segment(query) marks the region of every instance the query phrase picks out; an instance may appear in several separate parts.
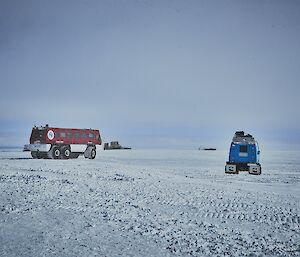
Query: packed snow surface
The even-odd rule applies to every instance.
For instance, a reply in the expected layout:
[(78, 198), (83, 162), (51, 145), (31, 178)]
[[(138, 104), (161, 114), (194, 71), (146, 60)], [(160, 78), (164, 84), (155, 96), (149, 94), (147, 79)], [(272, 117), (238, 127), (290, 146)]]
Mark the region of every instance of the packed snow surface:
[(264, 152), (262, 156), (262, 176), (255, 176), (244, 172), (237, 175), (224, 174), (224, 166), (228, 157), (226, 152), (218, 151), (132, 150), (130, 151), (98, 151), (95, 160), (80, 158), (72, 160), (43, 160), (31, 159), (29, 152), (0, 152), (0, 256), (176, 256), (300, 256), (300, 152)]

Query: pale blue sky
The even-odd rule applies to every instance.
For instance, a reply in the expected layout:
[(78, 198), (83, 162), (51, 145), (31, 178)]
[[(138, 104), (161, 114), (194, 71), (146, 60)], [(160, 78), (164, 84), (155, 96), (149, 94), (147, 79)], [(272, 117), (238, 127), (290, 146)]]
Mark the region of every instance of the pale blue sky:
[(27, 142), (32, 125), (49, 123), (54, 126), (99, 128), (107, 140), (118, 139), (126, 144), (140, 147), (151, 145), (176, 147), (180, 145), (227, 145), (236, 130), (245, 130), (268, 142), (292, 143), (291, 133), (295, 134), (295, 141), (300, 144), (300, 71), (300, 1), (204, 1), (198, 0), (176, 1), (135, 1), (43, 0), (32, 1), (0, 0), (0, 145), (21, 145)]

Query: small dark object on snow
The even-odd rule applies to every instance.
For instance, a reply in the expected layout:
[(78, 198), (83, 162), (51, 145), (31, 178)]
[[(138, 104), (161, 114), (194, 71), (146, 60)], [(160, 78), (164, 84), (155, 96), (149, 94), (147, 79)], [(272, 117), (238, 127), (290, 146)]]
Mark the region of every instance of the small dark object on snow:
[(199, 147), (198, 150), (211, 151), (215, 151), (216, 149), (217, 148), (207, 147)]

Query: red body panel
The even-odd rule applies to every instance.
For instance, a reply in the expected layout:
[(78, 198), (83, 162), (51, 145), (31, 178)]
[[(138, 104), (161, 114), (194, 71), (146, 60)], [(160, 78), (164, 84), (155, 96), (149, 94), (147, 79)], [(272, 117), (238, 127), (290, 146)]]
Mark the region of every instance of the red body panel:
[(101, 145), (101, 139), (100, 135), (99, 130), (89, 129), (84, 129), (62, 128), (57, 128), (51, 127), (45, 126), (47, 127), (34, 127), (31, 134), (30, 141), (31, 144), (38, 142), (44, 144), (86, 144), (97, 145), (95, 144)]

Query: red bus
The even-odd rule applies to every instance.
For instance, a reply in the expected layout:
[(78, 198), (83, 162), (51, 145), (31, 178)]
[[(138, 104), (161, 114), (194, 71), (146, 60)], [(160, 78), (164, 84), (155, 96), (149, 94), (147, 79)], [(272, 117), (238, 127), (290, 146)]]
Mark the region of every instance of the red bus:
[(94, 159), (96, 156), (96, 145), (101, 145), (102, 143), (99, 130), (91, 129), (60, 128), (54, 127), (49, 127), (46, 123), (46, 126), (39, 126), (41, 127), (34, 126), (31, 133), (29, 145), (25, 145), (24, 150), (31, 151), (31, 154), (34, 159), (38, 159), (42, 158), (47, 159), (62, 159), (77, 158), (81, 155), (84, 155), (85, 158)]

